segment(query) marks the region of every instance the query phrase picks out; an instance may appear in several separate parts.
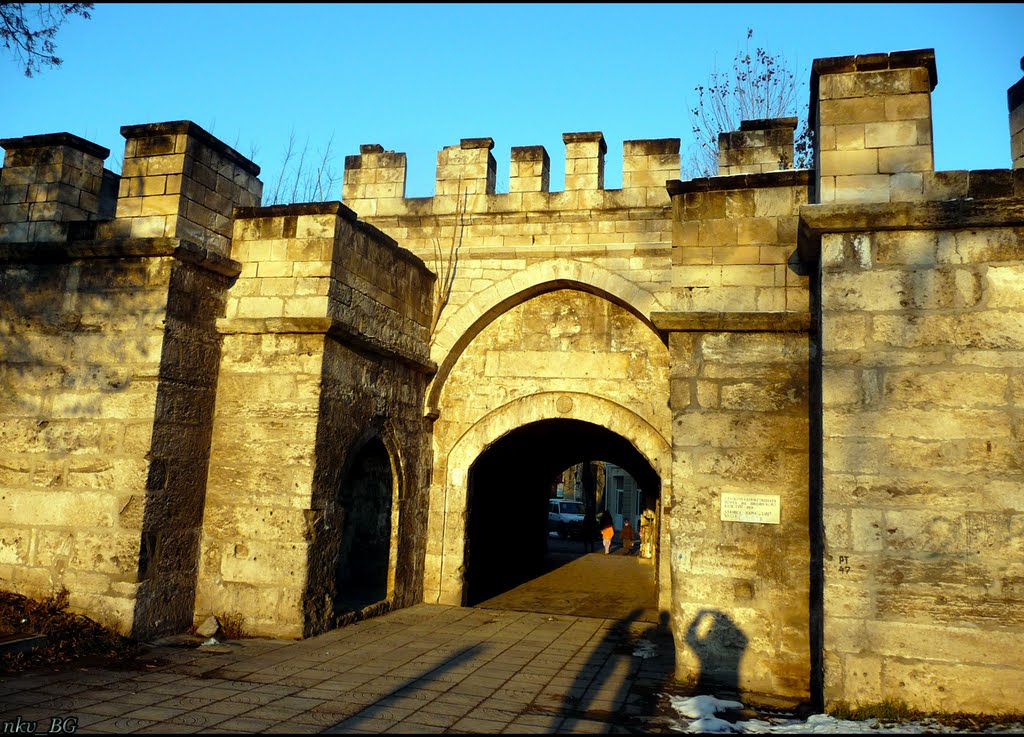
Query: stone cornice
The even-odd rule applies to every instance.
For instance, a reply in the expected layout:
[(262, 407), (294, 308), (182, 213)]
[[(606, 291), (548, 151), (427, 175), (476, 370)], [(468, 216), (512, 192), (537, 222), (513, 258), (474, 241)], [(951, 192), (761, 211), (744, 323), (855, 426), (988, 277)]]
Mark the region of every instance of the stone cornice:
[(158, 123), (121, 126), (120, 131), (124, 138), (130, 139), (169, 135), (185, 134), (198, 140), (253, 176), (258, 176), (261, 170), (258, 165), (193, 122), (188, 120), (181, 120)]
[(33, 135), (16, 138), (0, 139), (0, 146), (8, 151), (29, 148), (47, 148), (61, 146), (67, 146), (105, 161), (110, 153), (109, 149), (67, 132), (60, 132), (51, 134)]
[(0, 244), (0, 262), (27, 262), (31, 263), (64, 262), (82, 259), (108, 259), (170, 256), (231, 278), (237, 277), (241, 271), (240, 263), (187, 240), (162, 238), (141, 238), (86, 240), (78, 240), (70, 242), (47, 242)]
[(272, 318), (221, 318), (217, 320), (217, 329), (223, 335), (240, 334), (318, 334), (333, 339), (358, 351), (375, 355), (401, 363), (420, 373), (431, 375), (437, 372), (437, 365), (432, 361), (411, 354), (395, 346), (388, 346), (358, 331), (350, 325), (331, 317), (276, 317)]
[(820, 257), (821, 236), (826, 233), (843, 233), (900, 230), (944, 230), (980, 227), (1024, 226), (1024, 196), (983, 200), (965, 198), (940, 201), (862, 204), (829, 204), (805, 205), (800, 208), (800, 222), (798, 240), (798, 252), (804, 261), (817, 261)]
[(934, 48), (914, 50), (822, 58), (817, 59), (812, 63), (811, 84), (815, 88), (819, 77), (823, 75), (916, 68), (925, 68), (929, 74), (931, 90), (937, 85), (937, 73)]
[(670, 196), (696, 192), (701, 192), (791, 186), (807, 186), (811, 180), (811, 171), (807, 169), (790, 169), (771, 172), (741, 174), (700, 178), (688, 180), (666, 180), (666, 188)]

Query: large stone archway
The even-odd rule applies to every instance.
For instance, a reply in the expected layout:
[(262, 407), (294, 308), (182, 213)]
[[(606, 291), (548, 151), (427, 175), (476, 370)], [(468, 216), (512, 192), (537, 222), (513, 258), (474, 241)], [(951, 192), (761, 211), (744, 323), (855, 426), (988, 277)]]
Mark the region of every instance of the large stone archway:
[(657, 332), (649, 318), (650, 313), (665, 309), (657, 296), (629, 279), (590, 263), (552, 259), (534, 264), (477, 293), (441, 321), (431, 345), (431, 357), (439, 367), (428, 388), (427, 411), (436, 415), (445, 382), (463, 352), (471, 342), (497, 318), (519, 305), (541, 294), (567, 289), (593, 294), (621, 307), (653, 331)]
[[(517, 399), (491, 412), (463, 434), (447, 456), (446, 462), (435, 470), (435, 478), (443, 473), (443, 483), (434, 486), (430, 518), (431, 540), (439, 543), (428, 557), (426, 574), (425, 600), (460, 605), (464, 598), (466, 523), (469, 499), (469, 470), (476, 459), (495, 442), (517, 429), (536, 423), (555, 419), (580, 421), (605, 428), (626, 440), (646, 461), (661, 480), (661, 499), (663, 505), (671, 499), (671, 445), (662, 433), (636, 413), (608, 399), (582, 393), (544, 392)], [(671, 598), (666, 574), (660, 596), (660, 606), (667, 607)], [(658, 560), (658, 571), (667, 571), (667, 561)], [(668, 545), (661, 545), (661, 558), (667, 555)]]

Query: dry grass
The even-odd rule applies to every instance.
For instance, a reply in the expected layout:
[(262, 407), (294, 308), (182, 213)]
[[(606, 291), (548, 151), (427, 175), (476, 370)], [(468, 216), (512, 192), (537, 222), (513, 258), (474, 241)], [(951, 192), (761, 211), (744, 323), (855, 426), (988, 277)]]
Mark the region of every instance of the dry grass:
[(244, 617), (239, 613), (232, 613), (217, 617), (220, 624), (220, 632), (222, 639), (229, 640), (236, 640), (245, 638), (247, 635), (244, 625)]
[(0, 672), (15, 672), (37, 667), (75, 662), (84, 659), (104, 661), (125, 659), (137, 655), (140, 648), (134, 641), (108, 629), (85, 616), (68, 612), (68, 591), (63, 589), (55, 595), (40, 602), (15, 593), (0, 591), (0, 635), (29, 634), (47, 635), (47, 644), (28, 653), (0, 654)]
[(930, 713), (911, 708), (903, 700), (888, 699), (877, 703), (864, 705), (852, 706), (843, 701), (837, 702), (828, 708), (828, 714), (835, 718), (856, 721), (875, 719), (881, 723), (902, 722), (931, 722), (954, 728), (961, 731), (976, 732), (998, 726), (1015, 727), (1024, 722), (1024, 713), (1010, 713), (994, 715), (983, 715), (960, 712), (950, 713)]

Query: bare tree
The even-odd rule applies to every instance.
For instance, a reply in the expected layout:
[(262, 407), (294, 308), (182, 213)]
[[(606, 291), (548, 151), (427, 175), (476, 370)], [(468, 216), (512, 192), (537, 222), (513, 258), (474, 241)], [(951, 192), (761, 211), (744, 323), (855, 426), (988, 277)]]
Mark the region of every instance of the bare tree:
[(462, 183), (461, 178), (458, 185), (456, 210), (454, 216), (452, 237), (444, 249), (438, 239), (433, 239), (434, 253), (434, 268), (437, 278), (435, 282), (435, 296), (429, 334), (434, 334), (441, 315), (450, 298), (452, 288), (456, 274), (458, 259), (458, 252), (462, 242), (468, 193), (462, 191)]
[[(310, 164), (308, 160), (313, 156), (309, 149), (308, 137), (301, 150), (297, 151), (294, 129), (290, 134), (288, 143), (285, 150), (280, 173), (265, 189), (268, 194), (264, 199), (263, 205), (285, 204), (285, 198), (289, 203), (300, 202), (316, 202), (329, 200), (339, 180), (338, 176), (333, 164), (333, 134), (323, 149), (316, 154), (315, 164)], [(298, 159), (292, 169), (293, 161), (297, 155)]]
[(0, 3), (0, 40), (11, 55), (15, 57), (19, 65), (24, 64), (24, 73), (27, 78), (47, 67), (60, 67), (64, 61), (55, 55), (56, 47), (55, 37), (59, 29), (71, 16), (79, 15), (86, 19), (92, 18), (90, 12), (94, 7), (94, 3)]
[[(751, 52), (751, 41), (754, 31), (748, 28), (745, 46), (734, 58), (731, 71), (712, 70), (706, 84), (693, 88), (697, 96), (697, 103), (688, 111), (695, 140), (686, 169), (689, 177), (707, 177), (717, 175), (718, 157), (718, 137), (720, 133), (737, 130), (742, 120), (762, 119), (795, 116), (800, 86), (794, 72), (783, 54), (773, 54), (758, 46)], [(795, 143), (795, 162), (789, 162), (802, 169), (810, 164), (811, 142), (806, 103)]]

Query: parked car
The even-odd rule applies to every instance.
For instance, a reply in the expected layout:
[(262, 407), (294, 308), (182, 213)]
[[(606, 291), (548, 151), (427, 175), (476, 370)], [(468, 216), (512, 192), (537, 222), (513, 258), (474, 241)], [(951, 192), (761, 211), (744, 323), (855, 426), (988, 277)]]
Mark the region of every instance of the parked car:
[(560, 538), (565, 539), (582, 537), (584, 515), (585, 511), (583, 503), (570, 500), (553, 498), (549, 500), (548, 528), (549, 532), (556, 532)]

